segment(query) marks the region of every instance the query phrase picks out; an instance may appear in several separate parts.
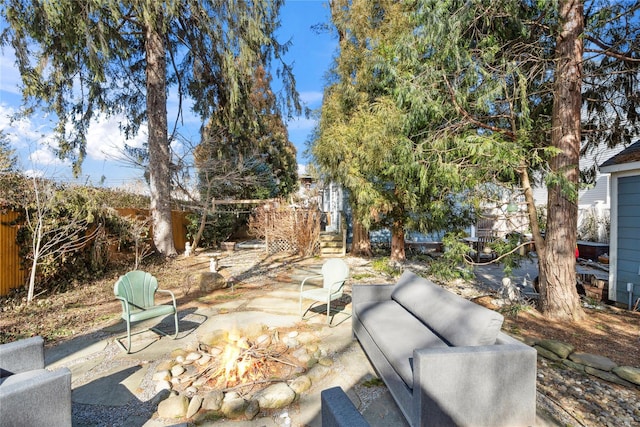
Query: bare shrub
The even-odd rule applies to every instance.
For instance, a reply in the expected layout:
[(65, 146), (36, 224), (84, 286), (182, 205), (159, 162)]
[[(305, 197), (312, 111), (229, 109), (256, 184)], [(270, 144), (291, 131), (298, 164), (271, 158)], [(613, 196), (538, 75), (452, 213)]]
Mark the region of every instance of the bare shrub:
[(321, 213), (315, 206), (310, 208), (301, 208), (293, 206), (286, 206), (280, 202), (273, 202), (259, 207), (251, 217), (249, 221), (249, 232), (257, 238), (264, 238), (267, 246), (267, 252), (272, 253), (290, 251), (305, 256), (311, 256), (316, 254), (319, 248), (320, 217)]

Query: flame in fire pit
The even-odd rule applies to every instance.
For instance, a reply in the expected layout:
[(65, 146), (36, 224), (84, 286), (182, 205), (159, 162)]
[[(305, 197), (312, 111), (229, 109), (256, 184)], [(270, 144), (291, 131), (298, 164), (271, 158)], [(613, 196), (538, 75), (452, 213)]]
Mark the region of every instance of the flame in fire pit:
[(226, 345), (221, 357), (221, 365), (224, 371), (223, 374), (227, 386), (237, 384), (247, 380), (246, 375), (251, 363), (250, 358), (246, 351), (250, 346), (246, 340), (241, 339), (234, 342), (230, 342)]

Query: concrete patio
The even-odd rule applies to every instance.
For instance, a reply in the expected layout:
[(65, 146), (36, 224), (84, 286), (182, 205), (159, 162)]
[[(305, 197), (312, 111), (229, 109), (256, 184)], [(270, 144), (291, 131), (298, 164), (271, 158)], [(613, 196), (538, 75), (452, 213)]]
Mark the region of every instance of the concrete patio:
[[(323, 260), (316, 260), (314, 265), (292, 270), (288, 282), (278, 282), (250, 297), (218, 301), (205, 308), (180, 310), (180, 332), (176, 340), (148, 331), (133, 335), (133, 354), (125, 354), (113, 340), (124, 333), (124, 322), (101, 331), (76, 338), (46, 351), (46, 363), (49, 368), (65, 366), (72, 370), (72, 393), (74, 426), (118, 425), (151, 427), (189, 424), (192, 420), (158, 418), (156, 411), (158, 403), (168, 395), (168, 391), (156, 392), (152, 377), (158, 364), (171, 358), (172, 350), (197, 346), (199, 338), (215, 330), (230, 330), (239, 326), (260, 325), (269, 328), (293, 328), (300, 322), (298, 311), (299, 283), (309, 272), (309, 268), (319, 270)], [(315, 313), (306, 321), (317, 338), (320, 346), (333, 361), (329, 375), (315, 384), (288, 408), (267, 414), (260, 414), (251, 421), (236, 421), (221, 419), (209, 422), (199, 422), (198, 425), (268, 426), (288, 425), (297, 426), (321, 426), (320, 392), (325, 388), (341, 386), (371, 426), (406, 426), (407, 424), (386, 388), (382, 386), (364, 387), (364, 382), (377, 376), (357, 341), (352, 339), (349, 303), (334, 318), (331, 326), (327, 326), (325, 314)], [(539, 416), (539, 425), (558, 425), (553, 421)], [(163, 320), (160, 328), (171, 331), (171, 318)], [(488, 277), (501, 273), (491, 268), (486, 271)], [(135, 329), (143, 330), (143, 324)], [(148, 322), (153, 326), (157, 320)]]

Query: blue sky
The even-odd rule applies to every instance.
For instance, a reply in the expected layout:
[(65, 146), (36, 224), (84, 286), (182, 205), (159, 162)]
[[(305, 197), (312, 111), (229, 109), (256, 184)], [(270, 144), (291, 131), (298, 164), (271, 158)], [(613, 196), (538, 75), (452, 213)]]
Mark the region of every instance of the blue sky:
[[(286, 57), (287, 62), (293, 65), (298, 91), (305, 106), (313, 110), (319, 108), (321, 104), (325, 75), (331, 64), (337, 41), (331, 34), (318, 33), (311, 28), (315, 24), (330, 22), (330, 14), (325, 0), (287, 0), (281, 11), (281, 27), (277, 33), (280, 43), (291, 39), (292, 44)], [(18, 152), (21, 170), (34, 171), (39, 174), (62, 181), (72, 180), (70, 163), (58, 160), (49, 147), (52, 143), (50, 131), (53, 121), (41, 114), (10, 124), (9, 117), (17, 110), (21, 99), (19, 91), (20, 78), (14, 63), (12, 50), (5, 48), (0, 54), (0, 128), (9, 136), (12, 146)], [(130, 187), (141, 180), (142, 172), (116, 160), (120, 155), (124, 140), (117, 127), (117, 118), (99, 120), (90, 127), (88, 135), (87, 158), (83, 164), (81, 181), (97, 185)], [(289, 138), (297, 147), (299, 168), (309, 162), (304, 156), (307, 139), (315, 124), (312, 118), (299, 117), (287, 123)], [(184, 125), (179, 132), (185, 137), (198, 141), (199, 121), (192, 115), (185, 113)], [(146, 138), (146, 127), (142, 131), (129, 145), (140, 146)], [(171, 111), (177, 103), (170, 93), (168, 105), (170, 126), (173, 122)]]

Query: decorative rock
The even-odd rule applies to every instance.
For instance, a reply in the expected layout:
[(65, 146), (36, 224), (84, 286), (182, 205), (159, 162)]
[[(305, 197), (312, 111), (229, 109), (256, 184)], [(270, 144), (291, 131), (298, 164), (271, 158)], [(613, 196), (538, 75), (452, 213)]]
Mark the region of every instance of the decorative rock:
[(561, 362), (565, 365), (575, 370), (580, 372), (584, 372), (585, 370), (585, 366), (571, 361), (567, 359), (565, 359)]
[(175, 360), (180, 355), (184, 357), (187, 353), (184, 349), (180, 348), (178, 349), (174, 349), (171, 353), (171, 358)]
[(200, 353), (196, 352), (192, 352), (188, 354), (185, 359), (187, 361), (195, 361), (201, 358), (202, 356)]
[(295, 378), (289, 385), (290, 388), (298, 395), (299, 395), (306, 391), (311, 387), (312, 383), (308, 376), (302, 375)]
[(259, 348), (263, 349), (268, 347), (271, 344), (272, 340), (270, 335), (264, 334), (259, 336), (255, 339), (255, 345)]
[(589, 374), (605, 380), (611, 382), (625, 386), (629, 387), (631, 384), (615, 374), (610, 372), (597, 369), (587, 366), (584, 371)]
[(333, 365), (333, 361), (331, 358), (327, 357), (323, 357), (318, 360), (318, 363), (323, 366), (329, 367)]
[(198, 395), (194, 395), (190, 402), (189, 403), (186, 414), (186, 418), (190, 418), (194, 416), (198, 411), (202, 405), (203, 399), (202, 397)]
[(251, 400), (248, 404), (245, 410), (245, 417), (249, 420), (251, 420), (256, 417), (260, 410), (259, 402), (255, 400)]
[(256, 337), (262, 334), (266, 327), (263, 324), (259, 323), (248, 323), (250, 324), (243, 325), (243, 327), (244, 335), (248, 337)]
[(177, 377), (181, 375), (181, 374), (185, 372), (185, 368), (181, 365), (174, 365), (171, 369), (171, 374), (173, 377)]
[(210, 362), (211, 358), (211, 356), (207, 354), (206, 354), (204, 355), (203, 355), (198, 359), (196, 363), (201, 366), (205, 366), (206, 365)]
[(208, 379), (207, 377), (203, 376), (198, 378), (193, 382), (193, 386), (197, 387), (201, 387), (205, 384), (207, 383)]
[(299, 361), (306, 364), (311, 358), (311, 356), (310, 356), (305, 348), (301, 347), (293, 352), (292, 355), (294, 357)]
[(570, 344), (555, 340), (541, 340), (536, 343), (539, 347), (541, 347), (554, 353), (563, 360), (569, 357), (569, 355), (575, 351), (575, 347)]
[(314, 343), (318, 341), (318, 337), (314, 334), (310, 332), (302, 332), (297, 336), (297, 340), (301, 343), (303, 344), (307, 344)]
[(169, 381), (171, 378), (171, 372), (168, 370), (160, 370), (162, 371), (158, 371), (153, 375), (152, 380), (157, 381)]
[(267, 409), (276, 409), (285, 407), (294, 401), (296, 394), (286, 383), (277, 383), (262, 390), (255, 395), (255, 399), (258, 401), (260, 408)]
[(232, 419), (237, 418), (244, 416), (244, 413), (247, 406), (247, 402), (242, 398), (237, 395), (237, 393), (230, 392), (225, 395), (220, 410), (225, 416)]
[(183, 364), (185, 361), (185, 356), (183, 355), (178, 355), (175, 359), (178, 364)]
[(640, 385), (640, 368), (636, 367), (624, 366), (620, 366), (622, 367), (617, 367), (613, 369), (614, 373), (621, 378), (630, 382), (637, 385)]
[(172, 383), (167, 380), (161, 380), (156, 383), (155, 389), (156, 393), (158, 393), (164, 390), (171, 390), (172, 388)]
[(189, 405), (189, 402), (186, 396), (178, 395), (174, 395), (176, 396), (171, 396), (159, 403), (158, 408), (158, 415), (162, 418), (181, 418), (185, 416)]
[(227, 285), (226, 278), (220, 274), (216, 272), (207, 271), (203, 272), (195, 273), (192, 277), (192, 282), (196, 284), (201, 292), (210, 292), (214, 290), (226, 288)]
[(328, 367), (320, 365), (315, 365), (307, 372), (307, 376), (310, 378), (313, 383), (317, 382), (328, 375), (330, 371)]
[(538, 356), (540, 356), (553, 361), (560, 361), (562, 360), (558, 355), (551, 351), (537, 345), (536, 344), (533, 348), (537, 350)]
[(214, 390), (205, 395), (202, 404), (202, 408), (206, 410), (211, 410), (216, 411), (220, 410), (224, 396), (223, 392), (219, 390)]
[(159, 363), (156, 368), (156, 372), (159, 372), (164, 370), (169, 371), (174, 364), (174, 361), (172, 360), (166, 360)]
[(283, 343), (289, 348), (294, 348), (298, 347), (299, 343), (295, 338), (290, 337), (286, 337), (283, 339)]
[(193, 386), (190, 386), (185, 389), (185, 393), (188, 395), (192, 395), (191, 396), (196, 394), (198, 390), (198, 388), (192, 385)]
[(577, 363), (597, 369), (604, 371), (611, 371), (618, 366), (610, 359), (604, 356), (587, 353), (575, 352), (570, 355), (569, 359)]
[(298, 331), (293, 331), (288, 334), (289, 339), (290, 338), (294, 338), (298, 336), (299, 335)]

